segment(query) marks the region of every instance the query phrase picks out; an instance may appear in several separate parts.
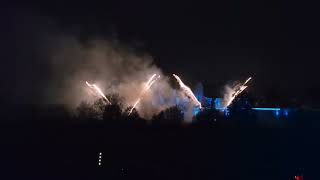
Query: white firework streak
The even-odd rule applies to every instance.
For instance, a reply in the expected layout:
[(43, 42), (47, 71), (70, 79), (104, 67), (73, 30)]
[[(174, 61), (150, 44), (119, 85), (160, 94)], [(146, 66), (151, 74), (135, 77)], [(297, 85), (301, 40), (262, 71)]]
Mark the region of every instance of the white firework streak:
[(230, 98), (227, 102), (225, 107), (223, 108), (227, 108), (238, 95), (245, 90), (248, 86), (244, 86), (253, 78), (251, 77), (249, 77), (240, 87), (240, 88), (233, 93)]
[(101, 96), (102, 96), (105, 101), (110, 105), (111, 105), (111, 103), (101, 90), (97, 85), (93, 84), (91, 84), (86, 81), (86, 83), (89, 87), (93, 89)]
[(143, 96), (151, 87), (160, 77), (160, 75), (157, 76), (157, 74), (153, 74), (149, 79), (145, 86), (143, 90), (140, 94), (137, 100), (133, 106), (130, 110), (128, 114), (130, 115), (135, 107), (138, 105), (141, 100)]
[(179, 84), (182, 89), (185, 93), (193, 102), (197, 106), (201, 109), (202, 107), (201, 103), (199, 102), (189, 87), (185, 85), (179, 77), (180, 76), (178, 76), (174, 74), (172, 75), (175, 77)]

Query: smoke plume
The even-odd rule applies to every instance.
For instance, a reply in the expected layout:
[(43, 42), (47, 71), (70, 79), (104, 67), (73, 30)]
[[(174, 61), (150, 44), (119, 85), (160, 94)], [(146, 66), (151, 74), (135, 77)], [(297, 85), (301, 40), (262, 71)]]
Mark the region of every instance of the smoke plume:
[[(120, 43), (117, 38), (106, 38), (87, 36), (81, 36), (82, 30), (67, 32), (61, 29), (59, 25), (53, 23), (50, 19), (23, 15), (15, 16), (14, 22), (21, 22), (14, 24), (16, 43), (14, 51), (15, 57), (8, 59), (9, 65), (2, 69), (10, 73), (17, 72), (13, 82), (9, 80), (8, 84), (10, 89), (5, 89), (10, 93), (11, 101), (19, 103), (48, 104), (61, 104), (73, 110), (83, 102), (87, 102), (92, 104), (99, 98), (86, 82), (96, 85), (106, 96), (110, 94), (118, 94), (123, 100), (123, 108), (127, 108), (134, 105), (138, 97), (144, 89), (149, 78), (154, 74), (160, 75), (160, 77), (143, 96), (136, 108), (141, 116), (148, 119), (154, 115), (167, 108), (176, 105), (176, 96), (182, 99), (186, 98), (180, 89), (173, 89), (169, 83), (169, 77), (164, 75), (160, 69), (155, 65), (152, 56), (137, 49), (131, 48), (131, 46)], [(8, 52), (8, 56), (14, 53)], [(5, 69), (14, 69), (9, 71)]]
[[(46, 101), (51, 103), (64, 104), (68, 105), (70, 108), (74, 108), (83, 101), (93, 101), (98, 97), (92, 96), (85, 82), (88, 81), (95, 84), (106, 94), (116, 93), (123, 97), (125, 106), (132, 106), (144, 88), (147, 80), (155, 73), (162, 76), (151, 88), (149, 92), (145, 94), (143, 98), (136, 108), (142, 116), (148, 118), (166, 108), (172, 105), (173, 90), (168, 83), (167, 78), (162, 73), (160, 69), (154, 65), (152, 57), (146, 54), (139, 54), (130, 49), (119, 44), (114, 41), (100, 40), (92, 40), (85, 43), (81, 42), (75, 38), (69, 37), (56, 38), (54, 45), (50, 47), (49, 52), (50, 65), (52, 74), (52, 79), (48, 84), (46, 91)], [(155, 105), (151, 106), (160, 96), (165, 99), (165, 103)]]

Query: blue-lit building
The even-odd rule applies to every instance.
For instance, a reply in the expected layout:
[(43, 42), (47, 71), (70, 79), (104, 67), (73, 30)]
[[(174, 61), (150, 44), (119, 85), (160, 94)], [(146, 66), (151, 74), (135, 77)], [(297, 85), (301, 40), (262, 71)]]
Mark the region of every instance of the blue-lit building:
[[(232, 119), (240, 121), (255, 121), (255, 123), (265, 125), (269, 125), (273, 126), (275, 125), (279, 126), (286, 124), (289, 118), (292, 111), (288, 108), (272, 107), (254, 107), (249, 99), (243, 98), (236, 98), (232, 104), (227, 108), (223, 107), (222, 98), (212, 98), (204, 97), (200, 100), (202, 100), (203, 109), (209, 109), (216, 110), (221, 112), (220, 114), (224, 116), (226, 120), (228, 119)], [(195, 111), (195, 115), (200, 112), (199, 111)]]
[(198, 107), (190, 107), (190, 99), (187, 97), (179, 95), (178, 91), (173, 91), (173, 99), (165, 99), (159, 95), (159, 99), (153, 103), (154, 105), (165, 104), (169, 103), (178, 107), (184, 114), (191, 113), (190, 110), (192, 110), (193, 117), (202, 111), (209, 110), (215, 110), (222, 113), (219, 114), (222, 115), (227, 119), (230, 118), (245, 117), (245, 115), (250, 115), (249, 119), (254, 117), (258, 123), (269, 123), (273, 124), (277, 121), (277, 124), (285, 119), (287, 119), (290, 115), (291, 110), (287, 108), (271, 107), (254, 107), (249, 99), (243, 98), (236, 98), (231, 105), (227, 108), (223, 107), (222, 98), (205, 97), (201, 91), (195, 91), (196, 98), (200, 101), (202, 105), (202, 110)]

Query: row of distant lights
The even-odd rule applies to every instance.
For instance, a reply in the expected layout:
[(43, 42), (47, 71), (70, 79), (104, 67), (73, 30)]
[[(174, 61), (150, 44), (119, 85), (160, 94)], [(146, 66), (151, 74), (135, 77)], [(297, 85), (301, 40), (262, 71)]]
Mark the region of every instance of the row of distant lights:
[(102, 152), (100, 152), (99, 155), (98, 161), (98, 165), (101, 166), (102, 164)]
[[(287, 117), (289, 115), (289, 111), (288, 109), (274, 108), (251, 108), (252, 110), (265, 111), (271, 111), (275, 112), (275, 115), (278, 116), (280, 115), (280, 110), (283, 114), (283, 115)], [(216, 108), (217, 110), (221, 110), (223, 111), (225, 116), (229, 116), (230, 114), (229, 109), (227, 108)]]
[(288, 109), (274, 108), (252, 108), (253, 110), (257, 110), (270, 111), (274, 111), (276, 116), (279, 116), (280, 114), (280, 110), (283, 114), (283, 115), (287, 117), (289, 114), (289, 110)]
[[(98, 165), (101, 166), (102, 164), (102, 152), (99, 153)], [(295, 180), (303, 180), (303, 176), (294, 176)], [(126, 175), (125, 172), (124, 168), (121, 168), (121, 173), (122, 171), (123, 175)], [(216, 119), (213, 120), (216, 121)]]
[[(102, 164), (102, 152), (99, 153), (98, 162), (98, 166), (101, 166)], [(125, 176), (126, 174), (127, 176), (126, 172), (126, 169), (125, 168), (121, 168), (121, 174)]]

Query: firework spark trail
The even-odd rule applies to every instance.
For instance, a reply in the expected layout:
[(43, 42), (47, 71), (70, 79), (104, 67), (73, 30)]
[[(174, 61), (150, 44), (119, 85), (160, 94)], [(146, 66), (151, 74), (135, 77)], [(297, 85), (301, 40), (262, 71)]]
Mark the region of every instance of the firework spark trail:
[(104, 94), (98, 86), (94, 84), (91, 84), (86, 81), (86, 84), (91, 88), (95, 90), (99, 95), (103, 97), (108, 104), (111, 105), (111, 103)]
[(153, 74), (149, 79), (145, 86), (145, 88), (147, 88), (149, 84), (153, 81), (155, 76), (157, 75), (155, 74)]
[(225, 107), (223, 108), (227, 108), (238, 95), (245, 90), (248, 86), (244, 86), (253, 78), (251, 77), (249, 77), (239, 88), (238, 90), (234, 90), (235, 92), (230, 96), (228, 101), (227, 102)]
[(160, 77), (160, 75), (156, 76), (156, 74), (153, 74), (149, 79), (145, 86), (143, 90), (140, 94), (137, 100), (131, 109), (130, 108), (129, 115), (131, 114), (133, 110), (136, 106), (141, 100), (143, 96), (151, 87)]
[(199, 102), (189, 87), (185, 85), (179, 77), (180, 76), (178, 76), (174, 74), (173, 75), (176, 79), (178, 82), (180, 86), (189, 98), (201, 109), (202, 107), (201, 103)]

